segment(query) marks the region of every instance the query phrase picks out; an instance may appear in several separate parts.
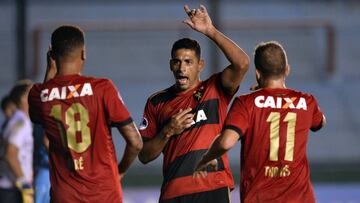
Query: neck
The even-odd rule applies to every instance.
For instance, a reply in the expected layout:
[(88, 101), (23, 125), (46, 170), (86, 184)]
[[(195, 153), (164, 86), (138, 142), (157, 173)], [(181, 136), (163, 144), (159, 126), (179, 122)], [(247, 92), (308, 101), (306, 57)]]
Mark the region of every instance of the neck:
[(63, 63), (59, 64), (58, 69), (57, 75), (61, 76), (70, 75), (79, 74), (81, 73), (82, 65), (78, 63), (74, 62), (70, 62), (72, 63)]
[(284, 89), (286, 88), (285, 81), (285, 79), (284, 78), (281, 78), (277, 79), (270, 79), (263, 81), (261, 81), (261, 85), (264, 89), (265, 88), (278, 89), (276, 88)]
[(188, 92), (198, 86), (201, 82), (200, 78), (199, 80), (196, 81), (193, 85), (189, 86), (190, 87), (186, 89), (182, 89), (176, 85), (175, 84), (175, 89), (177, 93), (184, 94)]
[(20, 105), (18, 108), (18, 110), (22, 111), (28, 118), (29, 116), (28, 109), (28, 105)]

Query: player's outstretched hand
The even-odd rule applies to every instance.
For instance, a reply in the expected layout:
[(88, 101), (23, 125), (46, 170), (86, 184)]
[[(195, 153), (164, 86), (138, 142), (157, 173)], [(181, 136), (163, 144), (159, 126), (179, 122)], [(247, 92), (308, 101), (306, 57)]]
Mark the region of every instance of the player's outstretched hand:
[(170, 136), (181, 134), (185, 129), (190, 127), (193, 123), (194, 121), (193, 119), (194, 115), (195, 114), (191, 113), (192, 108), (188, 108), (184, 110), (180, 108), (179, 112), (172, 116), (170, 121), (169, 122), (162, 130), (163, 135), (164, 135), (169, 138)]
[(193, 175), (193, 178), (205, 178), (207, 175), (207, 168), (210, 167), (214, 169), (216, 172), (218, 169), (218, 161), (215, 159), (214, 159), (207, 163), (202, 163), (202, 161), (199, 162), (195, 168)]
[(205, 6), (201, 5), (200, 6), (199, 8), (194, 9), (190, 9), (188, 5), (186, 5), (185, 4), (184, 9), (187, 14), (189, 18), (185, 19), (183, 22), (189, 26), (193, 29), (204, 34), (208, 34), (214, 27), (206, 9)]

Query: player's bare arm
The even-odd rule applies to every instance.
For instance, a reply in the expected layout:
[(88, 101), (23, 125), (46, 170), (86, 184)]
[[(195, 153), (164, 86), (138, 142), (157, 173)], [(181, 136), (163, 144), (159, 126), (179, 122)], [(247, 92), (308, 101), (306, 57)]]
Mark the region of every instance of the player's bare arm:
[(18, 159), (18, 155), (19, 151), (18, 147), (14, 145), (9, 143), (9, 144), (6, 151), (6, 159), (12, 171), (16, 178), (20, 178), (24, 176), (24, 174), (21, 168), (21, 165)]
[(125, 173), (135, 159), (137, 157), (143, 146), (143, 143), (139, 132), (137, 128), (134, 123), (130, 123), (130, 124), (120, 127), (118, 129), (121, 134), (124, 138), (126, 142), (126, 145), (122, 159), (118, 167), (119, 171), (121, 177), (123, 177)]
[(173, 115), (170, 120), (154, 138), (149, 140), (144, 140), (144, 146), (142, 150), (139, 155), (140, 161), (145, 164), (155, 159), (159, 156), (169, 140), (172, 136), (180, 134), (187, 128), (188, 128), (192, 125), (194, 114), (190, 112), (193, 109), (189, 108), (184, 110), (180, 109), (178, 113)]
[(249, 65), (249, 58), (247, 54), (234, 42), (218, 30), (216, 29), (211, 20), (206, 9), (203, 5), (196, 9), (191, 9), (185, 4), (184, 9), (187, 14), (190, 17), (183, 22), (193, 29), (205, 35), (217, 44), (231, 64), (223, 70), (222, 76), (222, 84), (226, 91), (231, 94), (235, 92), (243, 78), (248, 69)]
[(207, 175), (206, 170), (209, 165), (213, 167), (217, 167), (213, 165), (215, 164), (214, 159), (218, 158), (229, 150), (236, 144), (240, 137), (240, 136), (236, 131), (229, 129), (227, 129), (217, 137), (212, 144), (210, 148), (203, 156), (195, 168), (193, 175), (194, 178), (204, 177)]

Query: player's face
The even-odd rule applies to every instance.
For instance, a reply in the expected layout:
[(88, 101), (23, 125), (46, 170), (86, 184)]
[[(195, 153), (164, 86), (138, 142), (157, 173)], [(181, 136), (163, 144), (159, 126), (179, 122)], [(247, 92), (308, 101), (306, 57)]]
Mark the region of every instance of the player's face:
[(174, 59), (173, 57), (170, 61), (170, 68), (175, 78), (175, 84), (178, 90), (182, 91), (186, 91), (191, 89), (200, 83), (200, 74), (203, 69), (204, 65), (204, 61), (197, 58), (196, 55), (195, 51), (190, 49), (180, 49), (175, 52)]

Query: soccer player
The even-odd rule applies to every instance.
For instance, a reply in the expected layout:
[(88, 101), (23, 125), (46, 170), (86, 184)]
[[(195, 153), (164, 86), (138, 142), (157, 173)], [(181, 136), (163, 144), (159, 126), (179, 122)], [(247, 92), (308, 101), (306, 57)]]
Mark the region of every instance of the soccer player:
[[(122, 202), (122, 194), (120, 180), (138, 154), (142, 147), (141, 137), (128, 112), (118, 92), (112, 82), (108, 79), (89, 77), (81, 75), (85, 60), (85, 44), (83, 31), (78, 27), (70, 25), (59, 26), (51, 35), (51, 48), (49, 52), (47, 73), (44, 84), (35, 84), (30, 93), (29, 100), (31, 121), (42, 125), (49, 140), (49, 154), (51, 190), (51, 202), (71, 203), (76, 202)], [(121, 162), (117, 167), (116, 155), (111, 133), (111, 127), (117, 127), (127, 143)]]
[(16, 106), (16, 110), (11, 117), (5, 127), (3, 132), (1, 146), (1, 156), (5, 156), (0, 158), (0, 202), (12, 202), (17, 203), (21, 202), (26, 203), (33, 203), (33, 188), (32, 190), (33, 172), (32, 166), (33, 160), (33, 138), (32, 133), (33, 131), (31, 122), (28, 113), (28, 105), (27, 100), (29, 91), (33, 83), (27, 80), (24, 80), (19, 82), (10, 90), (9, 97)]
[(171, 52), (170, 69), (174, 76), (175, 84), (164, 90), (156, 93), (147, 100), (144, 112), (144, 118), (139, 128), (144, 141), (144, 147), (139, 156), (140, 160), (144, 163), (150, 162), (158, 157), (162, 152), (164, 156), (163, 169), (163, 183), (161, 191), (160, 202), (168, 203), (183, 202), (214, 202), (218, 203), (229, 202), (229, 189), (235, 187), (226, 154), (217, 160), (220, 166), (218, 171), (209, 171), (209, 176), (205, 179), (193, 180), (192, 175), (195, 164), (207, 150), (215, 137), (220, 132), (227, 113), (227, 108), (245, 74), (248, 69), (249, 58), (240, 47), (216, 29), (212, 23), (205, 7), (201, 5), (200, 8), (190, 10), (188, 6), (183, 7), (190, 18), (183, 21), (193, 29), (203, 34), (216, 43), (226, 56), (230, 63), (222, 72), (216, 73), (206, 80), (200, 81), (200, 75), (205, 65), (201, 55), (200, 46), (197, 41), (186, 38), (178, 40), (173, 44)]
[(309, 94), (286, 88), (285, 83), (285, 78), (289, 73), (289, 67), (285, 50), (278, 42), (272, 41), (264, 43), (260, 43), (255, 50), (255, 57), (256, 77), (260, 89), (252, 93), (240, 96), (236, 98), (228, 114), (221, 134), (214, 142), (209, 150), (203, 157), (195, 169), (194, 177), (206, 176), (206, 168), (210, 161), (220, 156), (234, 146), (239, 139), (241, 139), (241, 173), (240, 180), (241, 202), (293, 202), (300, 203), (305, 202), (310, 203), (315, 202), (315, 198), (309, 175), (310, 174), (308, 161), (306, 155), (306, 147), (309, 130), (316, 131), (325, 126), (325, 118), (318, 105), (315, 97)]

